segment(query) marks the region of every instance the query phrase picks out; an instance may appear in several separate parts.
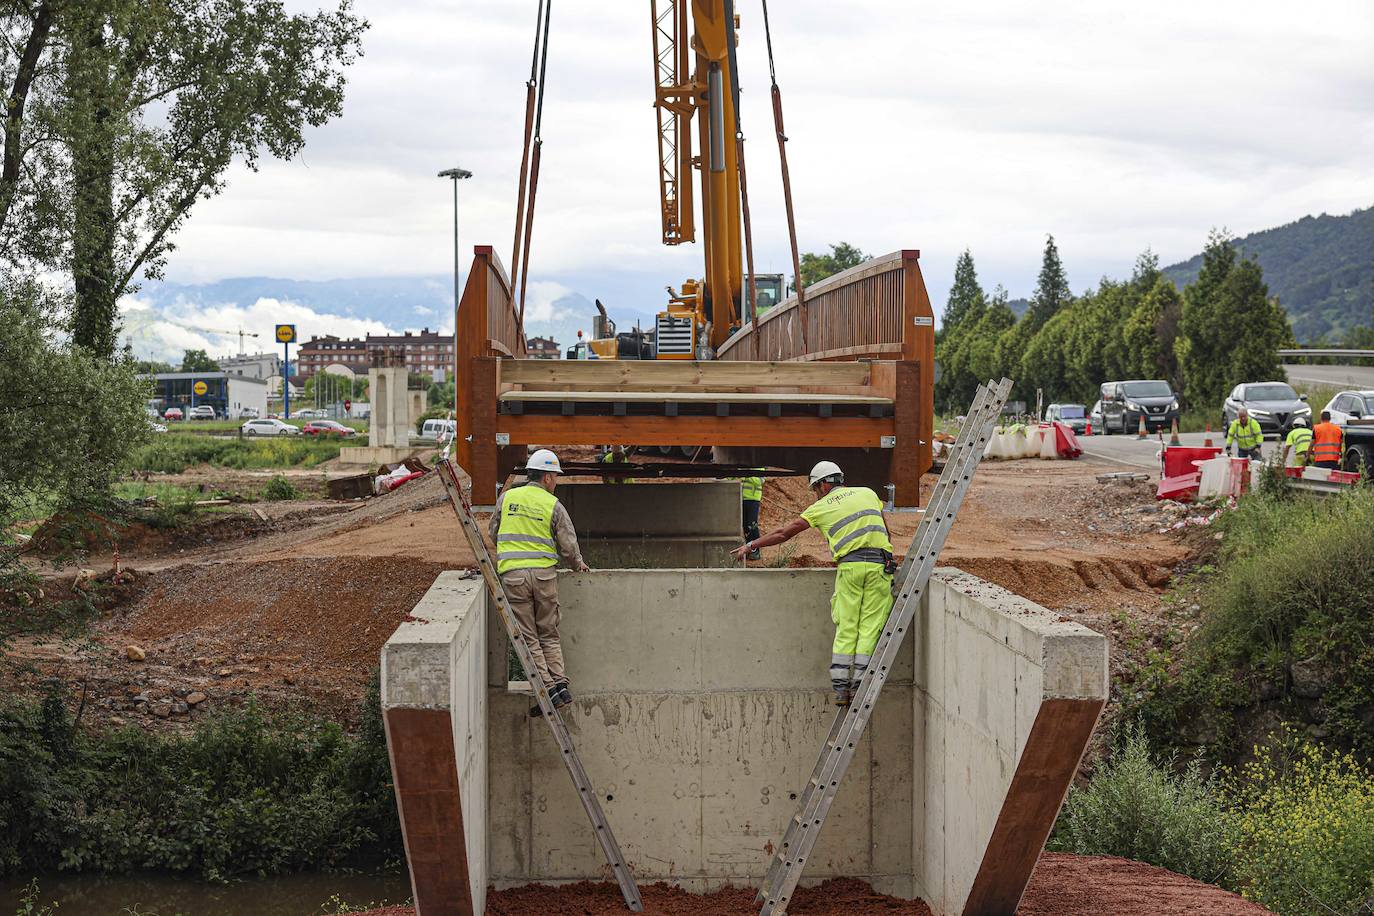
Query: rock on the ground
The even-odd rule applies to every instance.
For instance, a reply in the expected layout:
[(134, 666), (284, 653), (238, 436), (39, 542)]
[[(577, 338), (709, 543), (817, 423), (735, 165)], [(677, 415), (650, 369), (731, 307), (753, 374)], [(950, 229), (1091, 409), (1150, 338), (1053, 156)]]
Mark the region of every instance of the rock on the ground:
[(131, 661), (144, 661), (146, 658), (146, 651), (138, 645), (131, 644), (126, 646), (124, 651), (127, 659)]
[(185, 696), (185, 702), (189, 705), (194, 706), (204, 702), (208, 699), (207, 695), (200, 691), (194, 691)]

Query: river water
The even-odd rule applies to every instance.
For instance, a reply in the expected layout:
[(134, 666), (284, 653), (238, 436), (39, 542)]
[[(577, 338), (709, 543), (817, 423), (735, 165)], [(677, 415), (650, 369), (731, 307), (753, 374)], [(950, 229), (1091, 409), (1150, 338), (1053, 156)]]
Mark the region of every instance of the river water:
[[(357, 875), (310, 873), (238, 880), (225, 884), (212, 884), (181, 876), (155, 874), (114, 877), (55, 874), (38, 877), (40, 903), (59, 903), (56, 916), (236, 916), (316, 916), (338, 912), (338, 900), (356, 906), (406, 903), (411, 895), (408, 876), (403, 872), (374, 875)], [(8, 879), (0, 881), (0, 915), (9, 916), (16, 911), (28, 882)]]

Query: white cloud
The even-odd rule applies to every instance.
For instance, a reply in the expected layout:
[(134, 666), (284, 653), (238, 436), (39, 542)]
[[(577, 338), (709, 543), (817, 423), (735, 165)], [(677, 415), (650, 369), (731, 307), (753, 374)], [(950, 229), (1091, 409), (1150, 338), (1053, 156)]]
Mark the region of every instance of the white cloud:
[[(1127, 270), (1137, 252), (1150, 244), (1167, 263), (1196, 253), (1212, 225), (1247, 232), (1322, 211), (1343, 212), (1374, 202), (1374, 128), (1373, 7), (1365, 0), (1330, 0), (1299, 15), (1278, 0), (1024, 5), (1013, 0), (927, 6), (863, 0), (838, 7), (827, 0), (797, 0), (771, 7), (779, 79), (785, 94), (793, 184), (803, 250), (846, 239), (873, 253), (918, 247), (933, 299), (943, 301), (958, 251), (971, 247), (984, 280), (1025, 294), (1033, 283), (1046, 231), (1056, 235), (1075, 289)], [(462, 248), (488, 242), (509, 259), (534, 4), (494, 0), (359, 0), (358, 9), (372, 21), (364, 56), (350, 72), (344, 118), (312, 133), (301, 160), (236, 171), (226, 194), (197, 208), (169, 264), (169, 277), (185, 281), (263, 274), (304, 278), (442, 273), (452, 268), (452, 189), (434, 173), (459, 164), (476, 174), (460, 185)], [(553, 21), (543, 125), (543, 165), (531, 264), (532, 283), (558, 274), (631, 271), (662, 278), (643, 287), (643, 302), (660, 302), (662, 286), (700, 272), (701, 248), (659, 246), (649, 23), (638, 4), (562, 6)], [(787, 251), (758, 2), (742, 0), (741, 64), (759, 269), (787, 270)]]
[(544, 322), (560, 320), (570, 317), (574, 314), (566, 305), (560, 306), (557, 301), (572, 294), (572, 290), (560, 283), (549, 281), (531, 281), (528, 286), (525, 308), (525, 320), (533, 322)]
[(124, 336), (138, 357), (178, 362), (186, 349), (204, 349), (212, 356), (229, 356), (239, 353), (239, 330), (257, 337), (245, 337), (243, 342), (247, 352), (271, 351), (280, 346), (274, 342), (275, 324), (296, 324), (303, 340), (309, 337), (302, 329), (309, 328), (340, 336), (359, 337), (369, 334), (388, 334), (396, 332), (380, 321), (322, 312), (300, 304), (271, 298), (259, 298), (248, 306), (229, 303), (206, 306), (193, 304), (181, 299), (171, 305), (159, 306), (133, 296), (122, 299), (120, 305)]

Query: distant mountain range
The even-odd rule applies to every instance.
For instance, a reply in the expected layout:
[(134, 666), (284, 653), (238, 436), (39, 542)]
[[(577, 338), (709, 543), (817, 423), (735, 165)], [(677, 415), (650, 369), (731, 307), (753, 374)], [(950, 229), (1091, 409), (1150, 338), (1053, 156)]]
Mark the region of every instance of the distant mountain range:
[[(1277, 296), (1286, 309), (1298, 341), (1308, 343), (1325, 334), (1336, 340), (1349, 328), (1374, 324), (1374, 207), (1339, 216), (1308, 216), (1287, 225), (1250, 234), (1235, 241), (1245, 255), (1254, 257), (1262, 269), (1271, 294)], [(1202, 263), (1201, 253), (1187, 261), (1164, 268), (1164, 273), (1181, 288), (1196, 279)]]

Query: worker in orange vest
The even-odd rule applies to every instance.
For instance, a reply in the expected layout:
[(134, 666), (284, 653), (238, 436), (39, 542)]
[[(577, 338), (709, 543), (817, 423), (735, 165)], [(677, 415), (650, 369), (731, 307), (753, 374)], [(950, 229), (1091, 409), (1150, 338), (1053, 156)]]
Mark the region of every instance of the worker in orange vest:
[(1343, 444), (1343, 430), (1331, 421), (1330, 411), (1322, 411), (1320, 423), (1313, 429), (1310, 455), (1313, 466), (1339, 470), (1344, 449)]

